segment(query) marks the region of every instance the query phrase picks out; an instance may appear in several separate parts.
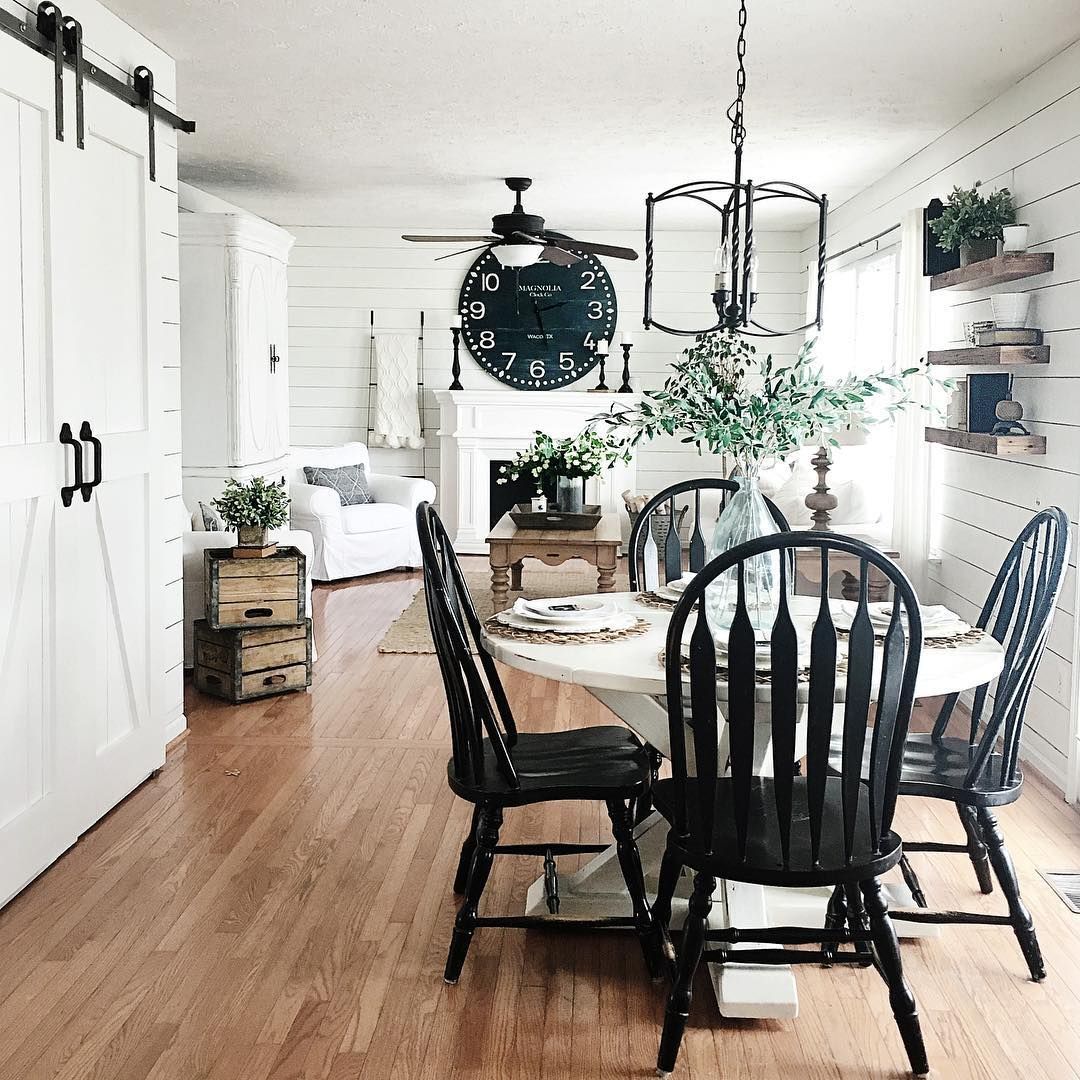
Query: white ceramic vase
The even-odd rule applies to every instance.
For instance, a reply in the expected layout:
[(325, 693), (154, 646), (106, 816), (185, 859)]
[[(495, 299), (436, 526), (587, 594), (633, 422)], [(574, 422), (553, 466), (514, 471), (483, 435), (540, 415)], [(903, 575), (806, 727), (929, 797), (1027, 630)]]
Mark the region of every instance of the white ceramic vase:
[(991, 300), (995, 325), (1002, 329), (1009, 329), (1022, 328), (1026, 326), (1031, 300), (1031, 292), (1005, 293), (994, 295)]
[(1017, 253), (1026, 251), (1028, 246), (1029, 224), (1015, 224), (1003, 227), (1003, 241), (1002, 248), (1003, 252)]

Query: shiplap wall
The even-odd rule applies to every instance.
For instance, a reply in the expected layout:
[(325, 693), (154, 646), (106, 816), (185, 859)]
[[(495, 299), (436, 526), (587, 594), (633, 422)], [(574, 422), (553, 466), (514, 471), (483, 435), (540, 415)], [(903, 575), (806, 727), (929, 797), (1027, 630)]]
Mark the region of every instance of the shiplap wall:
[[(401, 228), (283, 224), (296, 238), (289, 269), (289, 356), (292, 445), (331, 445), (353, 439), (366, 440), (369, 373), (369, 312), (374, 309), (376, 332), (416, 332), (421, 309), (425, 312), (425, 422), (427, 441), (424, 451), (375, 449), (372, 466), (380, 471), (425, 475), (439, 486), (438, 409), (431, 391), (449, 386), (452, 351), (449, 321), (456, 309), (460, 284), (476, 253), (435, 262), (452, 248), (406, 243), (400, 233), (417, 229), (405, 222)], [(686, 326), (708, 324), (715, 234), (671, 231), (658, 236), (653, 312), (662, 322)], [(634, 388), (657, 388), (689, 339), (641, 330), (644, 261), (603, 260), (615, 285), (619, 306), (619, 331), (630, 329), (636, 336), (631, 358)], [(799, 233), (757, 231), (761, 295), (755, 310), (782, 325), (799, 325), (806, 305)], [(653, 443), (639, 455), (638, 489), (651, 492), (691, 474), (717, 471), (717, 465), (675, 442)], [(589, 232), (573, 230), (578, 239), (633, 247), (643, 253), (642, 232)], [(462, 384), (468, 389), (504, 387), (487, 376), (473, 361), (462, 343)], [(618, 386), (622, 351), (615, 350), (608, 364), (608, 385)], [(799, 342), (794, 337), (776, 342), (775, 355), (789, 355)], [(569, 389), (587, 389), (597, 381), (593, 372)]]
[(1050, 504), (1062, 506), (1074, 524), (1074, 547), (1048, 650), (1029, 707), (1024, 754), (1062, 788), (1069, 787), (1076, 761), (1076, 572), (1075, 523), (1080, 515), (1080, 46), (1075, 44), (830, 215), (829, 250), (839, 251), (898, 222), (905, 211), (946, 195), (954, 184), (969, 186), (977, 179), (990, 187), (1008, 186), (1017, 198), (1018, 220), (1031, 224), (1031, 248), (1056, 253), (1053, 273), (980, 292), (939, 292), (932, 295), (931, 333), (933, 349), (963, 345), (963, 321), (992, 318), (989, 298), (994, 291), (1030, 291), (1034, 295), (1029, 325), (1043, 328), (1052, 351), (1049, 366), (1017, 369), (1013, 392), (1026, 409), (1025, 424), (1047, 438), (1047, 456), (1002, 460), (936, 446), (935, 545), (941, 556), (929, 569), (941, 599), (969, 619), (977, 613), (1011, 541), (1033, 511)]

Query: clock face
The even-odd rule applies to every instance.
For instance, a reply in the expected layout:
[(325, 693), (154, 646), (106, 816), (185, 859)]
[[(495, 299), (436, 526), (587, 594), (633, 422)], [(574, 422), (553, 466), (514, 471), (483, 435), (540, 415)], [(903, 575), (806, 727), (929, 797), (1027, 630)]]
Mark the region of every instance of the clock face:
[(569, 268), (542, 262), (521, 269), (503, 268), (490, 250), (479, 257), (468, 272), (461, 290), (459, 306), (466, 345), (480, 366), (504, 385), (520, 390), (547, 390), (566, 386), (589, 372), (599, 361), (592, 346), (603, 338), (611, 342), (617, 321), (617, 299), (608, 272), (595, 257), (584, 257)]

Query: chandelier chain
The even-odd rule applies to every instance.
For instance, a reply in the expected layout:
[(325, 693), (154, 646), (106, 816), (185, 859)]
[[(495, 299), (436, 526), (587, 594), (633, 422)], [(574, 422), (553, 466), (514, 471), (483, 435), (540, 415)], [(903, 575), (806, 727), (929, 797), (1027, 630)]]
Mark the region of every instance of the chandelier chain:
[(737, 94), (734, 101), (727, 111), (727, 115), (732, 124), (731, 139), (733, 145), (741, 151), (745, 138), (746, 132), (744, 120), (744, 98), (746, 86), (746, 71), (745, 67), (747, 8), (746, 0), (741, 0), (738, 18), (739, 30), (736, 51), (738, 65), (736, 78)]

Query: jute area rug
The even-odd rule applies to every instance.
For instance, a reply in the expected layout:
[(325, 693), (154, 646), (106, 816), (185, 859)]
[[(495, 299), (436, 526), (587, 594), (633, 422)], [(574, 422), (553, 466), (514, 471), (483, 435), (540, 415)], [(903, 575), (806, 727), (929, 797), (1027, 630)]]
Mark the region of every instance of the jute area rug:
[[(555, 568), (533, 568), (542, 564), (526, 562), (522, 578), (523, 590), (510, 592), (511, 603), (520, 596), (531, 598), (585, 594), (596, 592), (597, 578), (596, 569), (579, 564)], [(422, 586), (409, 605), (390, 627), (377, 648), (383, 654), (433, 654), (435, 649), (429, 633), (424, 595)], [(488, 618), (493, 612), (490, 571), (464, 570), (465, 575), (480, 621)], [(620, 568), (615, 587), (621, 591), (628, 588), (624, 571)]]

